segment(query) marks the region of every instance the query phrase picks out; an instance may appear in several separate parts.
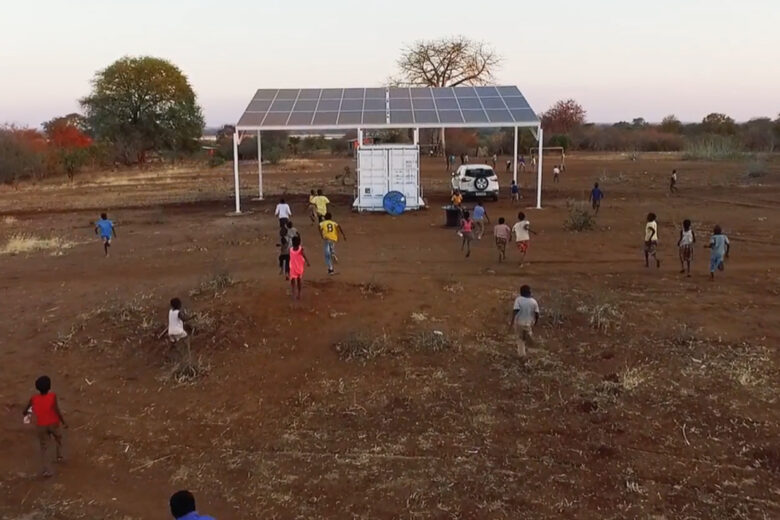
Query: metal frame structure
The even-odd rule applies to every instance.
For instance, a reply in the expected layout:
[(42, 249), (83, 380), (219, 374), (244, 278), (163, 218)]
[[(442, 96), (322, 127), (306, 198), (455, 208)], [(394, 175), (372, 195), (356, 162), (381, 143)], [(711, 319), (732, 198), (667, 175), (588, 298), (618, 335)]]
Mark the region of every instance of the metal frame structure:
[[(318, 89), (297, 89), (297, 94), (291, 89), (258, 90), (235, 127), (233, 138), (235, 206), (235, 213), (241, 213), (238, 154), (238, 146), (242, 138), (241, 133), (256, 132), (258, 151), (258, 200), (263, 200), (263, 184), (261, 131), (298, 131), (317, 132), (337, 130), (357, 130), (358, 147), (362, 146), (364, 130), (414, 129), (414, 144), (419, 143), (419, 128), (443, 129), (450, 128), (514, 128), (513, 180), (517, 182), (518, 133), (521, 128), (528, 128), (539, 143), (543, 145), (543, 131), (540, 121), (517, 87), (477, 87), (495, 90), (492, 100), (501, 99), (505, 104), (493, 112), (478, 94), (471, 98), (479, 100), (479, 105), (473, 110), (463, 107), (458, 89), (471, 89), (475, 92), (480, 92), (473, 87), (457, 87), (445, 89), (400, 89), (384, 87), (384, 109), (377, 89), (321, 89), (309, 121), (292, 121), (293, 109), (304, 90), (314, 91)], [(361, 122), (340, 122), (346, 91), (373, 91), (377, 108), (371, 112), (375, 116), (384, 112), (384, 121), (377, 120), (367, 121), (364, 113), (356, 110), (349, 114), (361, 114)], [(333, 123), (315, 124), (317, 111), (326, 90), (343, 91), (338, 110), (329, 112), (331, 116), (337, 114)], [(435, 91), (451, 90), (457, 109), (438, 109)], [(542, 157), (540, 152), (537, 175), (537, 209), (541, 209)], [(393, 109), (394, 101), (405, 101), (396, 95), (405, 90), (409, 91), (409, 109)], [(434, 110), (415, 110), (415, 99), (431, 99)], [(441, 122), (440, 114), (445, 112), (460, 113), (460, 121)], [(514, 108), (505, 101), (509, 99), (522, 99), (524, 107)], [(485, 121), (468, 120), (467, 111), (484, 117)], [(284, 111), (274, 112), (272, 106), (285, 100)], [(417, 113), (429, 115), (428, 121), (417, 121)], [(283, 90), (286, 94), (286, 99), (276, 99)], [(403, 122), (398, 122), (400, 114), (409, 119)], [(431, 122), (430, 113), (435, 113), (435, 122)], [(496, 119), (492, 121), (491, 113), (499, 114)], [(506, 98), (501, 92), (512, 92)], [(252, 109), (259, 104), (265, 109)], [(269, 118), (272, 113), (281, 116)], [(366, 107), (367, 97), (361, 106)], [(421, 97), (415, 98), (415, 93), (419, 93)]]

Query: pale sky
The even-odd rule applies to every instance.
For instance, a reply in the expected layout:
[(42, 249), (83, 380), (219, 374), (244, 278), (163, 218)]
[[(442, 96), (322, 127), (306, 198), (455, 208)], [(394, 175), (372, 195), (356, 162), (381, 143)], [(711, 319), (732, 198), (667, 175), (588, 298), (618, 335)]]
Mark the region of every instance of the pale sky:
[(235, 0), (226, 2), (193, 0), (0, 0), (0, 121), (35, 126), (46, 120), (78, 109), (77, 99), (89, 93), (93, 73), (125, 55), (151, 55), (171, 60), (188, 75), (210, 126), (236, 122), (256, 88), (381, 86), (393, 72), (401, 47), (416, 40), (459, 34), (489, 43), (504, 59), (496, 77), (498, 83), (517, 85), (538, 113), (559, 99), (573, 97), (587, 109), (589, 121), (610, 122), (641, 117), (653, 122), (672, 112), (684, 121), (697, 121), (710, 112), (725, 112), (739, 121), (759, 116), (777, 117), (780, 107), (780, 0), (590, 0), (523, 1), (397, 0)]

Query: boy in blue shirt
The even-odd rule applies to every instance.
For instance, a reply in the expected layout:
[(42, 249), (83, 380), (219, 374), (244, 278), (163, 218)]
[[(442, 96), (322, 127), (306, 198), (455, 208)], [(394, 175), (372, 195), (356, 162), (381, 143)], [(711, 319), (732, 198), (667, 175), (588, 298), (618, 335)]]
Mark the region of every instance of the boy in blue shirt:
[(105, 254), (105, 256), (108, 256), (108, 250), (111, 244), (112, 236), (115, 238), (116, 234), (114, 226), (112, 221), (108, 219), (106, 213), (102, 213), (100, 220), (96, 222), (95, 230), (95, 234), (99, 234), (103, 242)]
[(599, 210), (601, 201), (604, 197), (604, 193), (600, 190), (598, 182), (596, 182), (593, 189), (591, 191), (590, 196), (590, 200), (592, 203), (592, 207), (597, 215)]
[(519, 193), (519, 188), (517, 184), (513, 179), (511, 182), (510, 188), (511, 192), (511, 200), (514, 202), (519, 201), (520, 196)]
[(472, 216), (472, 219), (474, 223), (476, 238), (480, 241), (485, 231), (485, 220), (490, 223), (489, 217), (481, 201), (478, 201), (476, 206), (474, 208)]
[(175, 520), (215, 520), (213, 517), (199, 514), (196, 509), (195, 499), (192, 493), (186, 490), (176, 491), (171, 497), (169, 501), (171, 514)]
[(715, 225), (709, 244), (704, 247), (711, 249), (710, 268), (710, 280), (714, 282), (714, 273), (716, 269), (723, 271), (724, 269), (724, 261), (728, 258), (730, 250), (730, 244), (727, 236), (723, 234), (720, 225)]

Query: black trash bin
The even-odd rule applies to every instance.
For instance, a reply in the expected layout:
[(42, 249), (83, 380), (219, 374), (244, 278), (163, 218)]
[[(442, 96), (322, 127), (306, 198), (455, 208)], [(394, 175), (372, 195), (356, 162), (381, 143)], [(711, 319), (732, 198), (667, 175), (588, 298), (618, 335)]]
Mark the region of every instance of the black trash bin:
[(446, 227), (457, 227), (460, 225), (461, 211), (459, 208), (453, 205), (446, 206), (442, 206), (445, 211), (446, 219)]

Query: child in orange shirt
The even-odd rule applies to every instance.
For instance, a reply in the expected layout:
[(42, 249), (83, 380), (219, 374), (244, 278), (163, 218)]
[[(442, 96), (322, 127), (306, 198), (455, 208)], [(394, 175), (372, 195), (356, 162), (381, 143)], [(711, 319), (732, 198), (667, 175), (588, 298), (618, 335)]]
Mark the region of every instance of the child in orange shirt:
[(29, 422), (29, 416), (31, 412), (35, 416), (37, 436), (39, 441), (43, 466), (43, 477), (49, 477), (53, 475), (47, 455), (49, 438), (54, 438), (56, 449), (56, 458), (57, 462), (63, 461), (62, 450), (62, 437), (60, 425), (67, 429), (67, 425), (59, 408), (56, 395), (51, 390), (51, 379), (47, 376), (41, 376), (34, 382), (39, 394), (31, 397), (23, 413), (25, 417), (25, 422)]

